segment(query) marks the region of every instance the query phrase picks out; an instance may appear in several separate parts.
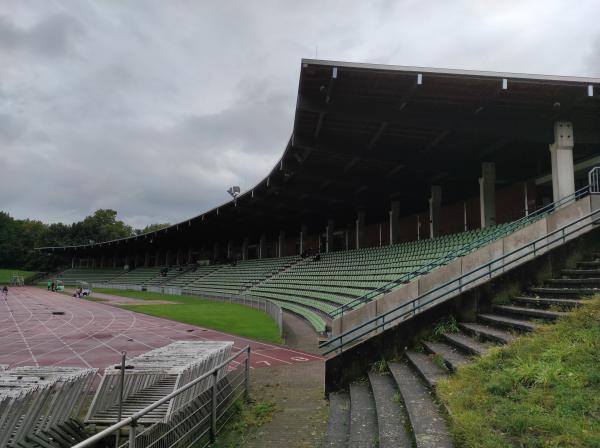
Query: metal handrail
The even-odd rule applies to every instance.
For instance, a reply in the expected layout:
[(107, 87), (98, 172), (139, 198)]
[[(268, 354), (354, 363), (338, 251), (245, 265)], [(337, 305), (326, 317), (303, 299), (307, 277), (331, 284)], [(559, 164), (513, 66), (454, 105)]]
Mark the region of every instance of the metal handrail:
[[(580, 227), (565, 234), (565, 229), (575, 225), (580, 222), (600, 213), (599, 209), (577, 219), (521, 247), (488, 262), (458, 277), (448, 281), (441, 285), (409, 301), (364, 322), (349, 330), (320, 344), (320, 348), (328, 346), (339, 340), (340, 344), (323, 352), (323, 354), (328, 354), (334, 351), (338, 350), (342, 351), (344, 346), (352, 343), (358, 339), (378, 329), (410, 314), (416, 315), (417, 311), (430, 304), (430, 303), (458, 290), (463, 290), (471, 284), (483, 278), (487, 277), (491, 278), (491, 274), (531, 254), (529, 252), (516, 258), (512, 259), (509, 263), (494, 267), (491, 266), (532, 246), (534, 251), (544, 248), (556, 242), (548, 242), (551, 236), (562, 233), (563, 243), (565, 237), (581, 229)], [(442, 294), (423, 303), (423, 298), (443, 289), (458, 281), (458, 286), (448, 290)], [(385, 317), (398, 311), (411, 305), (410, 309), (388, 321), (385, 320)], [(354, 333), (367, 326), (369, 326), (368, 330), (353, 336), (347, 341), (342, 340), (349, 334)], [(482, 270), (486, 271), (482, 274), (465, 282), (460, 281)], [(546, 239), (546, 243), (536, 248), (536, 244)], [(375, 322), (375, 327), (370, 326)], [(383, 322), (377, 323), (378, 319)], [(592, 220), (591, 224), (596, 221)]]
[(600, 194), (600, 167), (595, 167), (588, 172), (588, 177), (590, 194)]
[(333, 310), (329, 315), (334, 318), (346, 311), (352, 310), (357, 304), (369, 302), (379, 295), (387, 293), (390, 289), (399, 284), (406, 283), (416, 276), (422, 275), (429, 272), (433, 269), (446, 264), (468, 253), (472, 250), (506, 235), (512, 233), (515, 227), (523, 223), (532, 221), (538, 219), (545, 214), (560, 206), (585, 196), (589, 191), (589, 186), (585, 186), (571, 194), (555, 202), (548, 204), (533, 212), (511, 223), (508, 228), (499, 229), (496, 231), (464, 245), (445, 255), (413, 271), (403, 274), (397, 279), (375, 289)]
[[(139, 419), (145, 415), (163, 404), (168, 402), (175, 397), (186, 390), (194, 386), (205, 379), (216, 374), (221, 369), (229, 365), (232, 361), (243, 353), (247, 353), (247, 360), (249, 360), (250, 354), (250, 346), (246, 346), (214, 368), (197, 378), (172, 392), (130, 416), (118, 422), (96, 434), (72, 446), (72, 448), (83, 448), (92, 446), (97, 442), (113, 434), (117, 431), (127, 426), (132, 428), (136, 426)], [(132, 433), (135, 437), (135, 431), (130, 431), (130, 441)]]

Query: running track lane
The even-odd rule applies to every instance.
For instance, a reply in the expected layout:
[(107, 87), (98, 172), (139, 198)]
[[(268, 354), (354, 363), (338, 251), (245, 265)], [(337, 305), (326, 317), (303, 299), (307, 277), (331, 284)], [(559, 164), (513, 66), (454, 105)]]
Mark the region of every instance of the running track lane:
[(276, 345), (260, 342), (246, 338), (137, 313), (96, 302), (79, 299), (33, 287), (12, 287), (9, 292), (7, 300), (0, 296), (0, 364), (7, 364), (11, 367), (22, 366), (82, 366), (102, 369), (120, 361), (120, 353), (125, 350), (130, 358), (155, 348), (164, 346), (176, 340), (223, 340), (234, 341), (234, 349), (240, 349), (247, 345), (251, 346), (251, 368), (255, 368), (297, 363), (323, 359), (318, 356)]

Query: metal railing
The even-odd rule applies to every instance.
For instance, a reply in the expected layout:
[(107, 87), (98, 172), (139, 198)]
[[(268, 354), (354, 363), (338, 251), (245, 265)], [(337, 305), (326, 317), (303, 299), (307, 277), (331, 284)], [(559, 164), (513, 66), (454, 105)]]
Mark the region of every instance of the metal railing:
[(443, 266), (458, 258), (463, 256), (495, 240), (505, 236), (513, 232), (520, 227), (541, 218), (548, 213), (571, 202), (586, 196), (590, 190), (589, 186), (585, 186), (571, 194), (555, 202), (548, 204), (529, 214), (509, 224), (509, 226), (501, 228), (482, 237), (464, 245), (425, 265), (421, 266), (417, 269), (403, 274), (397, 279), (367, 293), (337, 308), (330, 313), (331, 318), (335, 318), (341, 315), (346, 311), (350, 311), (360, 304), (369, 302), (380, 296), (389, 292), (398, 285), (406, 283), (418, 276), (426, 274), (438, 267)]
[[(243, 397), (249, 398), (250, 347), (246, 346), (220, 364), (209, 371), (141, 410), (75, 445), (71, 448), (82, 448), (95, 446), (96, 443), (108, 437), (114, 437), (124, 429), (128, 432), (126, 440), (119, 448), (133, 448), (138, 447), (151, 448), (189, 447), (202, 448), (212, 443), (224, 426), (235, 413), (235, 405)], [(168, 422), (157, 422), (138, 431), (138, 422), (145, 416), (163, 405), (174, 402), (188, 390), (206, 379), (211, 379), (211, 385), (209, 389), (188, 401), (179, 405)], [(227, 374), (219, 380), (219, 373), (224, 367), (228, 370)]]
[(589, 172), (588, 176), (589, 188), (590, 194), (600, 194), (600, 167), (595, 167)]
[[(591, 212), (521, 247), (481, 265), (480, 266), (446, 282), (409, 301), (364, 322), (343, 333), (320, 344), (320, 348), (329, 347), (322, 353), (342, 352), (345, 346), (352, 344), (358, 340), (383, 327), (414, 316), (423, 310), (441, 302), (446, 297), (453, 293), (465, 291), (476, 282), (485, 279), (491, 279), (493, 274), (510, 266), (527, 257), (536, 256), (539, 251), (557, 243), (559, 241), (566, 242), (566, 237), (578, 232), (587, 227), (597, 225), (600, 218), (600, 209)], [(587, 219), (591, 221), (577, 228), (572, 228)]]

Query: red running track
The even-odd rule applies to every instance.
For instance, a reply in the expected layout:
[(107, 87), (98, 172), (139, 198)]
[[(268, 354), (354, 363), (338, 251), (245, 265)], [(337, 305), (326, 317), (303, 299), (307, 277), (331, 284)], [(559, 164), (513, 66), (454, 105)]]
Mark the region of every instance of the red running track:
[(0, 364), (7, 364), (11, 367), (20, 366), (46, 366), (50, 365), (95, 367), (101, 369), (120, 362), (121, 351), (126, 351), (130, 358), (155, 348), (164, 346), (176, 340), (232, 340), (236, 349), (251, 345), (251, 368), (297, 363), (323, 359), (318, 356), (276, 345), (260, 342), (242, 337), (136, 313), (100, 303), (83, 300), (33, 287), (10, 288), (7, 300), (0, 296)]

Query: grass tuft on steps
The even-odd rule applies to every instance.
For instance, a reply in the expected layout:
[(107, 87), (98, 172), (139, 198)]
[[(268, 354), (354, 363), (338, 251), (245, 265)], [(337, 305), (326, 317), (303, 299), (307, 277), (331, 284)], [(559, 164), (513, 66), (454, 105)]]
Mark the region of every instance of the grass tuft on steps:
[(530, 447), (585, 447), (600, 446), (600, 296), (553, 324), (542, 326), (532, 334), (519, 338), (509, 346), (493, 349), (485, 356), (462, 368), (457, 374), (439, 382), (437, 387), (438, 395), (449, 411), (452, 431), (457, 446), (479, 448), (491, 448), (521, 446)]

